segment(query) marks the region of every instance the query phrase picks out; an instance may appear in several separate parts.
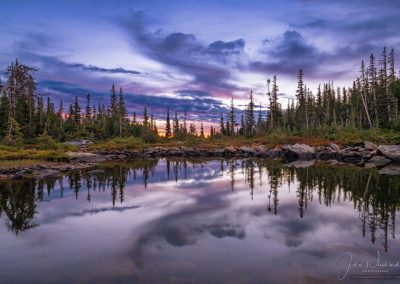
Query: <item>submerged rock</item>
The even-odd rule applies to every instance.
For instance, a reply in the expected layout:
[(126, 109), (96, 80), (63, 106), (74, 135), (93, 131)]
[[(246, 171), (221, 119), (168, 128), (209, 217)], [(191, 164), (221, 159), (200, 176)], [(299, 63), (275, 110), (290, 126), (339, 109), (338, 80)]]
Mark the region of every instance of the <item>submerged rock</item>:
[(296, 160), (298, 161), (294, 161), (288, 164), (286, 164), (287, 167), (302, 168), (306, 168), (311, 166), (314, 165), (315, 161), (316, 160)]
[(33, 172), (33, 175), (39, 178), (43, 178), (41, 179), (48, 178), (57, 178), (61, 176), (61, 174), (58, 170), (52, 169), (44, 169), (39, 171)]
[(400, 145), (381, 145), (378, 147), (378, 151), (391, 160), (396, 162), (400, 162)]
[(291, 145), (286, 144), (282, 146), (282, 156), (286, 159), (313, 159), (315, 155), (315, 148), (304, 144), (300, 144), (296, 143), (297, 144)]
[(391, 161), (391, 160), (383, 156), (375, 156), (368, 160), (368, 163), (372, 164), (378, 167), (384, 166), (392, 162)]
[(393, 165), (388, 165), (383, 168), (379, 171), (380, 174), (389, 175), (400, 175), (400, 165), (395, 165), (391, 164)]
[(255, 150), (251, 148), (246, 146), (243, 146), (239, 148), (240, 151), (246, 154), (255, 154), (256, 151)]

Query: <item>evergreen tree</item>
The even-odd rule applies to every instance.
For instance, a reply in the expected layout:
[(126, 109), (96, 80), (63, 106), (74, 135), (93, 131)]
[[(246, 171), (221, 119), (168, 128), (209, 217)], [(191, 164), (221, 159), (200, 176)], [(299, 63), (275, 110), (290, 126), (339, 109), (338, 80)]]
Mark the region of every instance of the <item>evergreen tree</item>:
[(235, 118), (235, 114), (233, 98), (231, 100), (230, 109), (228, 117), (229, 124), (230, 128), (229, 127), (228, 131), (231, 137), (235, 136), (235, 127), (236, 123)]
[(200, 138), (205, 138), (204, 130), (203, 126), (203, 122), (201, 122), (200, 134)]
[(168, 107), (167, 112), (166, 125), (165, 132), (165, 136), (166, 138), (170, 138), (172, 136), (171, 127), (170, 113), (170, 109)]
[(255, 121), (254, 108), (253, 93), (251, 90), (250, 95), (250, 100), (246, 110), (246, 136), (253, 136), (255, 131)]

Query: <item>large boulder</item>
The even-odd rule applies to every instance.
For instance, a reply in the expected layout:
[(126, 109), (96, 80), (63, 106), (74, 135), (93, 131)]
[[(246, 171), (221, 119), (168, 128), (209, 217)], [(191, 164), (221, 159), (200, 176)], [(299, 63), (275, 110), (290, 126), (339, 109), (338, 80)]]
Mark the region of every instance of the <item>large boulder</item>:
[(257, 152), (254, 149), (246, 146), (243, 146), (238, 149), (242, 152), (242, 153), (250, 155), (253, 155)]
[(315, 155), (315, 148), (304, 144), (299, 144), (297, 143), (293, 145), (286, 144), (282, 146), (282, 154), (283, 158), (291, 160), (296, 159), (313, 159)]
[(81, 163), (96, 163), (103, 162), (107, 160), (106, 157), (97, 154), (85, 152), (66, 152), (65, 154), (68, 156), (71, 161)]
[(378, 147), (378, 151), (388, 158), (395, 162), (400, 162), (400, 145), (381, 145)]
[(364, 144), (364, 148), (371, 151), (374, 151), (378, 149), (378, 146), (375, 144), (371, 142), (367, 141), (365, 141)]

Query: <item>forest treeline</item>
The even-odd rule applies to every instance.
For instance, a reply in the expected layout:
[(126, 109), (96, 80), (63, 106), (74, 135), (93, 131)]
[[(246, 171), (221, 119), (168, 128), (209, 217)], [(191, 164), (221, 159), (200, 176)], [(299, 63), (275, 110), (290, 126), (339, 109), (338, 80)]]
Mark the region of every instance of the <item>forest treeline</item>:
[[(289, 99), (285, 107), (278, 101), (279, 89), (276, 75), (267, 80), (266, 102), (268, 111), (265, 118), (261, 107), (254, 104), (252, 91), (245, 110), (241, 111), (235, 107), (233, 98), (227, 113), (221, 113), (219, 127), (211, 126), (209, 138), (225, 136), (233, 137), (238, 136), (250, 137), (266, 135), (274, 131), (294, 132), (316, 130), (324, 128), (367, 129), (375, 128), (400, 130), (400, 120), (398, 116), (400, 105), (400, 73), (396, 77), (394, 51), (384, 48), (378, 61), (372, 53), (367, 62), (362, 61), (359, 74), (350, 87), (335, 87), (332, 81), (320, 84), (316, 92), (312, 92), (305, 83), (303, 71), (299, 70), (297, 78), (297, 88), (294, 99)], [(80, 105), (78, 96), (66, 109), (62, 100), (56, 105), (50, 98), (37, 93), (34, 75), (37, 69), (21, 64), (16, 60), (6, 70), (4, 83), (0, 82), (0, 138), (3, 144), (16, 146), (31, 141), (47, 142), (55, 140), (63, 141), (79, 137), (102, 139), (131, 136), (140, 137), (146, 142), (154, 142), (160, 137), (154, 115), (149, 113), (146, 106), (140, 116), (136, 113), (128, 114), (122, 88), (111, 87), (109, 104), (93, 103), (90, 94), (86, 94), (86, 103), (84, 107)], [(205, 137), (203, 122), (197, 130), (195, 124), (187, 122), (188, 113), (179, 114), (166, 109), (166, 116), (164, 138), (183, 140), (189, 137)]]

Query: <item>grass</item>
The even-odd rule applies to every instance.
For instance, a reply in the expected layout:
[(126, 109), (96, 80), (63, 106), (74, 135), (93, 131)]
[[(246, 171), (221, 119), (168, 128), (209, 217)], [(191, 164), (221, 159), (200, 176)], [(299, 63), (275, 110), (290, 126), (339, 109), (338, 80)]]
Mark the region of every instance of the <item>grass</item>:
[(68, 158), (65, 152), (72, 149), (71, 147), (64, 147), (60, 146), (59, 148), (55, 149), (38, 149), (31, 145), (24, 147), (15, 147), (0, 145), (0, 161), (9, 160), (39, 160), (60, 162), (63, 161), (68, 161)]
[(251, 138), (239, 137), (234, 138), (221, 136), (210, 139), (202, 139), (194, 137), (190, 137), (184, 141), (178, 141), (169, 139), (161, 138), (155, 143), (145, 143), (142, 139), (133, 137), (121, 138), (116, 138), (105, 141), (101, 141), (89, 146), (89, 150), (95, 151), (100, 150), (135, 150), (144, 149), (157, 146), (172, 147), (178, 147), (183, 146), (197, 148), (204, 148), (208, 149), (215, 148), (220, 148), (230, 146), (238, 147), (242, 146), (265, 145), (268, 147), (273, 147), (288, 144), (302, 143), (312, 146), (326, 145), (330, 143), (334, 143), (345, 146), (351, 145), (365, 141), (370, 141), (379, 144), (400, 144), (400, 133), (394, 131), (377, 129), (365, 130), (334, 129), (329, 128), (324, 129), (312, 130), (305, 132), (295, 132), (289, 133), (281, 131), (272, 132), (266, 135)]
[[(239, 137), (216, 137), (212, 139), (203, 139), (192, 137), (184, 141), (179, 141), (162, 138), (158, 138), (156, 143), (146, 143), (140, 138), (132, 137), (116, 138), (104, 141), (100, 141), (88, 146), (88, 151), (109, 150), (135, 150), (144, 149), (157, 146), (170, 147), (179, 147), (184, 146), (188, 147), (209, 149), (216, 148), (221, 148), (229, 146), (240, 147), (240, 146), (265, 145), (268, 147), (273, 147), (285, 144), (303, 143), (312, 146), (326, 145), (330, 143), (335, 143), (346, 146), (365, 141), (370, 141), (379, 144), (400, 144), (400, 132), (379, 129), (363, 130), (354, 130), (335, 128), (326, 128), (322, 129), (288, 133), (276, 131), (265, 135), (251, 138)], [(38, 143), (31, 144), (27, 144), (22, 147), (13, 147), (0, 145), (0, 161), (15, 161), (19, 160), (61, 162), (68, 161), (66, 151), (76, 151), (76, 147), (67, 146), (57, 142), (51, 142), (47, 148), (43, 143)]]

